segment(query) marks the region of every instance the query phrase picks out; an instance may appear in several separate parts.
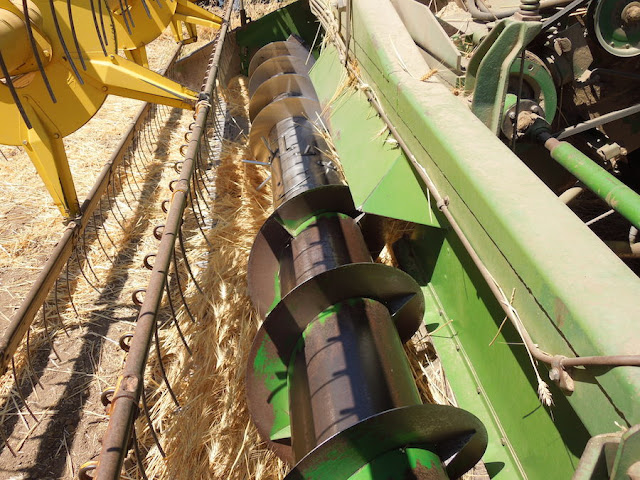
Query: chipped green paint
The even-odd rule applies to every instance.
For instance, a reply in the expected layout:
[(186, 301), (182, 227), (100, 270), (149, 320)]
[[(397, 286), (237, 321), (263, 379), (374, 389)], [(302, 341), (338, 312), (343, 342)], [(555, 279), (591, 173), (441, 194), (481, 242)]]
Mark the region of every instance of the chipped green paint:
[(283, 438), (282, 433), (286, 431), (290, 424), (289, 417), (289, 398), (287, 384), (287, 368), (278, 356), (272, 357), (269, 354), (266, 346), (267, 340), (266, 336), (256, 354), (253, 364), (254, 375), (261, 377), (264, 383), (266, 388), (271, 394), (269, 398), (273, 410), (274, 418), (270, 434), (272, 440)]
[(437, 455), (429, 450), (410, 447), (412, 448), (393, 450), (382, 455), (364, 466), (349, 478), (349, 480), (375, 480), (379, 479), (390, 480), (404, 480), (410, 478), (424, 478), (419, 474), (428, 472), (428, 476), (424, 477), (435, 480), (436, 478), (447, 479), (448, 477), (442, 467), (441, 461)]
[(345, 219), (350, 218), (348, 215), (342, 213), (336, 212), (319, 211), (311, 214), (307, 217), (293, 221), (286, 221), (278, 217), (277, 220), (287, 231), (292, 237), (296, 237), (303, 231), (321, 218), (327, 218), (336, 217)]

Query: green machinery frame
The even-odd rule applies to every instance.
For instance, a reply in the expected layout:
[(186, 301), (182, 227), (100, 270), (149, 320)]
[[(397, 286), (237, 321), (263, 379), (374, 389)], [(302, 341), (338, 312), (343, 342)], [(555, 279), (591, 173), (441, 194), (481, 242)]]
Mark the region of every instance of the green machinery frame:
[[(529, 334), (544, 352), (570, 357), (594, 355), (637, 354), (640, 332), (634, 325), (640, 314), (640, 280), (480, 121), (464, 103), (434, 77), (421, 81), (430, 70), (389, 0), (351, 0), (350, 59), (356, 62), (363, 81), (371, 89), (402, 139), (448, 203), (448, 207), (474, 248), (512, 303)], [(492, 478), (570, 478), (589, 439), (640, 423), (640, 368), (576, 368), (571, 371), (576, 390), (568, 397), (549, 380), (555, 405), (547, 410), (538, 400), (536, 375), (516, 329), (508, 323), (500, 330), (504, 312), (402, 150), (385, 130), (385, 125), (361, 89), (347, 82), (348, 73), (336, 49), (328, 44), (319, 55), (311, 75), (321, 102), (325, 105), (333, 139), (356, 205), (364, 212), (418, 223), (413, 235), (396, 246), (403, 268), (414, 276), (423, 287), (427, 307), (424, 321), (430, 331), (438, 330), (433, 339), (459, 406), (472, 412), (485, 422), (491, 442), (483, 459)], [(237, 34), (237, 43), (248, 52), (296, 32), (311, 44), (319, 27), (305, 5), (299, 1), (251, 24)], [(546, 381), (546, 367), (536, 366)]]

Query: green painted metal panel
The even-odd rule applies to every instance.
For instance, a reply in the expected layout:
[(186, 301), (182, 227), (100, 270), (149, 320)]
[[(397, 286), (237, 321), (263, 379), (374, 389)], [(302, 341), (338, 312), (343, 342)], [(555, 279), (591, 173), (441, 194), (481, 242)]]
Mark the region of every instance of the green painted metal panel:
[[(411, 149), (444, 195), (450, 197), (450, 209), (499, 283), (506, 291), (517, 290), (515, 305), (532, 337), (547, 351), (566, 355), (635, 354), (640, 343), (640, 332), (632, 326), (640, 313), (640, 280), (613, 254), (496, 138), (488, 133), (481, 123), (447, 88), (436, 81), (422, 82), (418, 80), (429, 70), (388, 1), (354, 0), (352, 36), (361, 74), (374, 88), (388, 114)], [(604, 371), (593, 369), (575, 372), (581, 381), (569, 400), (592, 435), (615, 430), (615, 422), (629, 425), (640, 421), (640, 368), (620, 367)], [(390, 32), (384, 43), (379, 40), (381, 31)], [(602, 334), (610, 331), (630, 333), (623, 336)]]
[(333, 141), (341, 161), (356, 207), (365, 212), (435, 226), (439, 225), (429, 207), (429, 200), (423, 187), (411, 168), (404, 154), (393, 140), (384, 124), (368, 101), (365, 94), (359, 90), (342, 88), (345, 79), (344, 70), (340, 64), (335, 48), (327, 47), (312, 69), (310, 74), (322, 106), (327, 109), (327, 115), (331, 128)]
[[(449, 202), (450, 209), (478, 253), (508, 296), (515, 289), (514, 305), (533, 338), (547, 352), (569, 356), (625, 353), (637, 355), (640, 333), (633, 325), (640, 313), (640, 281), (473, 115), (465, 104), (434, 79), (419, 81), (429, 70), (387, 0), (353, 0), (352, 48), (361, 74), (374, 91), (410, 149)], [(640, 369), (627, 368), (575, 370), (576, 392), (568, 399), (552, 385), (555, 404), (551, 414), (539, 405), (533, 369), (523, 348), (506, 342), (522, 343), (511, 325), (506, 325), (491, 348), (489, 344), (505, 316), (459, 242), (443, 230), (423, 227), (410, 245), (423, 280), (429, 309), (425, 321), (436, 327), (453, 320), (435, 341), (460, 405), (478, 415), (489, 428), (490, 444), (485, 458), (497, 478), (532, 478), (568, 478), (590, 435), (618, 430), (615, 422), (628, 425), (640, 422)], [(332, 130), (341, 132), (336, 142), (350, 186), (361, 198), (391, 172), (393, 160), (383, 163), (366, 162), (361, 125), (373, 115), (372, 110), (357, 111), (349, 106), (347, 114), (334, 109), (329, 112)], [(322, 100), (332, 99), (345, 72), (329, 47), (319, 57), (318, 66), (326, 60), (322, 77), (314, 71), (314, 82)], [(398, 178), (389, 195), (397, 194), (403, 179)], [(356, 94), (347, 90), (339, 93), (340, 98)], [(377, 209), (381, 206), (373, 201), (368, 208)]]
[[(537, 383), (533, 368), (514, 328), (509, 323), (505, 325), (492, 343), (499, 329), (495, 319), (504, 317), (502, 311), (452, 232), (445, 234), (431, 228), (421, 227), (415, 232), (411, 241), (398, 248), (403, 267), (424, 283), (427, 313), (424, 320), (429, 330), (439, 329), (433, 340), (457, 399), (459, 406), (477, 415), (489, 429), (490, 447), (483, 458), (497, 478), (545, 478), (550, 474), (548, 466), (553, 465), (553, 478), (570, 478), (585, 445), (589, 435), (558, 389), (550, 387), (556, 404), (551, 412), (542, 406), (536, 391)], [(546, 370), (542, 368), (541, 374), (546, 377)]]
[(271, 42), (285, 40), (292, 34), (300, 36), (308, 45), (312, 45), (318, 29), (318, 21), (311, 13), (306, 2), (299, 0), (249, 23), (244, 27), (237, 29), (236, 41), (239, 46), (244, 48), (242, 54), (242, 64), (246, 74), (249, 59), (253, 53), (263, 46)]

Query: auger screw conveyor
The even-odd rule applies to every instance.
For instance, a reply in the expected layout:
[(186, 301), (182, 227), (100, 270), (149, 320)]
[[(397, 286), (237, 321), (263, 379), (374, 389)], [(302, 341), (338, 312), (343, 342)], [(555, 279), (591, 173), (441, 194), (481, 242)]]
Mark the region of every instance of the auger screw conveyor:
[[(49, 329), (54, 308), (61, 323), (67, 305), (80, 323), (70, 279), (89, 284), (102, 302), (118, 282), (111, 277), (103, 286), (91, 252), (109, 259), (114, 272), (125, 255), (108, 234), (110, 211), (121, 227), (150, 223), (146, 236), (159, 242), (139, 256), (149, 277), (126, 293), (135, 311), (124, 332), (107, 330), (115, 315), (99, 308), (88, 323), (103, 326), (95, 336), (119, 349), (117, 374), (99, 381), (105, 412), (100, 448), (83, 456), (76, 473), (80, 480), (195, 478), (326, 480), (494, 479), (501, 480), (640, 480), (640, 253), (640, 3), (635, 0), (443, 0), (302, 0), (265, 5), (257, 1), (226, 2), (219, 16), (187, 0), (0, 0), (0, 118), (10, 119), (0, 131), (0, 143), (23, 146), (69, 226), (0, 341), (0, 369), (6, 370), (9, 412), (36, 432), (39, 413), (26, 402), (40, 379), (30, 363), (35, 329), (42, 325), (53, 356), (57, 355)], [(148, 101), (84, 203), (79, 201), (62, 141), (95, 116), (109, 94)], [(195, 24), (215, 30), (214, 40), (172, 61), (167, 76), (149, 70), (148, 46), (168, 28), (181, 44), (196, 42)], [(148, 125), (161, 122), (162, 104), (173, 109), (162, 129), (169, 140), (160, 148), (147, 138)], [(131, 187), (148, 165), (170, 178), (164, 191), (151, 182)], [(17, 458), (23, 445), (0, 426), (0, 442)], [(172, 135), (182, 110), (191, 110), (177, 145)], [(156, 154), (164, 148), (183, 157), (164, 164)], [(145, 190), (157, 195), (149, 205), (134, 208)], [(153, 158), (138, 163), (141, 145)], [(120, 194), (130, 209), (120, 212)]]

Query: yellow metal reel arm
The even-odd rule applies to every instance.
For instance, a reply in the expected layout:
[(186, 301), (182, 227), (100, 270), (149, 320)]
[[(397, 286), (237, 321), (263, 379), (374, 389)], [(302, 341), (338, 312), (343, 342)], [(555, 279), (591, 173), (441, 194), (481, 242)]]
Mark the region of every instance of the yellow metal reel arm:
[(87, 65), (87, 82), (100, 87), (106, 93), (184, 109), (193, 109), (198, 93), (183, 86), (131, 61), (116, 55), (105, 57), (100, 54), (89, 54)]

